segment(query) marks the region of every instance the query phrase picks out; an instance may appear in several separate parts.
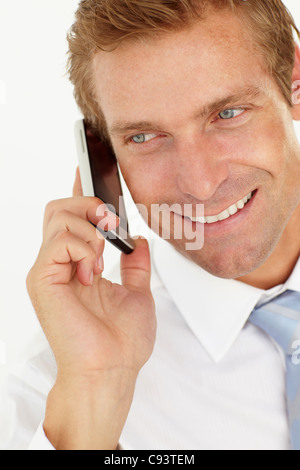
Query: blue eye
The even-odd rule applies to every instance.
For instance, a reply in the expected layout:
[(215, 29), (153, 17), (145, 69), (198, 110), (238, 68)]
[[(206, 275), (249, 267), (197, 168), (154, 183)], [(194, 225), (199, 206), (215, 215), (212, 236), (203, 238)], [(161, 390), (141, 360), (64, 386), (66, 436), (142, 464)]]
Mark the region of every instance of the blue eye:
[(244, 112), (244, 109), (228, 109), (221, 112), (219, 115), (222, 120), (227, 120), (232, 119), (236, 117)]
[(133, 137), (132, 139), (134, 142), (139, 144), (140, 143), (144, 143), (145, 141), (145, 134), (140, 134), (138, 135)]
[(135, 136), (134, 135), (131, 139), (134, 143), (138, 144), (142, 144), (147, 142), (157, 137), (157, 134), (147, 134), (143, 133), (145, 134), (139, 134)]

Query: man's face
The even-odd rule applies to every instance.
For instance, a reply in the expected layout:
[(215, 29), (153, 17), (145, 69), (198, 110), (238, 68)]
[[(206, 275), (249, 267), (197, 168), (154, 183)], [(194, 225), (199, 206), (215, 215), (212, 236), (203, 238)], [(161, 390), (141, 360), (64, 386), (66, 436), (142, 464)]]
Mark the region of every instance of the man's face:
[[(248, 33), (233, 13), (214, 13), (188, 31), (167, 34), (147, 42), (125, 43), (114, 52), (97, 54), (94, 65), (96, 92), (123, 175), (135, 202), (146, 206), (150, 215), (152, 204), (184, 205), (192, 203), (195, 217), (197, 204), (205, 204), (204, 216), (217, 216), (250, 194), (255, 195), (241, 210), (227, 219), (204, 225), (205, 244), (201, 250), (186, 251), (186, 239), (176, 240), (172, 236), (170, 242), (180, 252), (214, 275), (226, 278), (238, 278), (253, 271), (263, 264), (275, 248), (292, 214), (300, 203), (300, 153), (293, 127), (291, 112), (272, 78), (263, 70), (262, 61)], [(171, 223), (182, 222), (182, 216), (172, 213)], [(194, 231), (204, 226), (197, 222), (192, 225)], [(193, 224), (189, 219), (184, 223)]]

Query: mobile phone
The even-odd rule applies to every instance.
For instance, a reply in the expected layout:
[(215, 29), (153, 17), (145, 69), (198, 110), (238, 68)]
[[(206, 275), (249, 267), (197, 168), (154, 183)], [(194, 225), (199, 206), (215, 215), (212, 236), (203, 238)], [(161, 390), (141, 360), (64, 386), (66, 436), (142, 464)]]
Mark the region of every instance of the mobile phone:
[(99, 227), (96, 227), (106, 239), (121, 251), (126, 254), (131, 254), (135, 248), (135, 244), (129, 233), (128, 221), (124, 202), (117, 160), (111, 146), (103, 142), (99, 138), (88, 126), (84, 120), (78, 120), (75, 125), (75, 134), (81, 180), (83, 192), (83, 196), (93, 197), (97, 197), (107, 205), (109, 209), (112, 207), (120, 220), (120, 224), (115, 230), (107, 232), (102, 231)]

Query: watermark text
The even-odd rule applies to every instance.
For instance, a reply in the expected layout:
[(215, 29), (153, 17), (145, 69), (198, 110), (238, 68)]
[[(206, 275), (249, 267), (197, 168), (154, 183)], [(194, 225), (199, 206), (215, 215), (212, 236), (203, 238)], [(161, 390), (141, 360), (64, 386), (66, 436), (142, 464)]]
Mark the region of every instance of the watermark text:
[[(163, 240), (183, 240), (185, 243), (185, 250), (190, 251), (201, 250), (204, 245), (204, 204), (198, 204), (196, 205), (188, 204), (183, 205), (177, 204), (170, 205), (166, 204), (152, 204), (150, 208), (142, 204), (135, 204), (140, 216), (139, 221), (143, 220), (151, 230), (150, 239), (157, 238), (158, 234)], [(118, 212), (111, 204), (103, 204), (98, 206), (97, 215), (100, 219), (97, 228), (102, 236), (112, 239), (112, 237), (117, 238), (117, 234), (124, 240), (128, 239), (127, 224), (120, 215), (120, 226), (116, 229), (115, 217)], [(119, 207), (125, 207), (124, 197), (120, 195), (119, 202)], [(133, 227), (133, 220), (130, 218), (131, 232)], [(137, 234), (138, 232), (136, 225), (134, 228)]]

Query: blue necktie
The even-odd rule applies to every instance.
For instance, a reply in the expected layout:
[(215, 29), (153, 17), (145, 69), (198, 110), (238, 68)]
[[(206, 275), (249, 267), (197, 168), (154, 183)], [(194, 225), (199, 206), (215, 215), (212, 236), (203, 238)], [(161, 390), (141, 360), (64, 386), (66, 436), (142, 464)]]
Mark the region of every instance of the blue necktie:
[(293, 450), (300, 450), (300, 293), (288, 290), (286, 292), (269, 302), (254, 309), (249, 319), (249, 321), (260, 328), (269, 335), (285, 350), (287, 374), (286, 372), (286, 386), (287, 404), (291, 441)]

